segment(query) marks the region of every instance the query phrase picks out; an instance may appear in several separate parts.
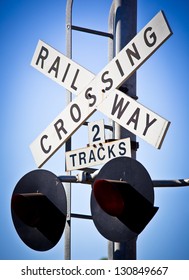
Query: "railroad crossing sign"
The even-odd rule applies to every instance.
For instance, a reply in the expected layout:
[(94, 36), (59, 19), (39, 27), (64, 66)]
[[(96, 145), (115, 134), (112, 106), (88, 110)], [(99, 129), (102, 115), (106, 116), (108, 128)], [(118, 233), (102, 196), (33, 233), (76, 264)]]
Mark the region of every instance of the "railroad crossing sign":
[(78, 94), (77, 96), (34, 141), (30, 146), (34, 158), (38, 167), (42, 166), (71, 136), (97, 109), (104, 113), (124, 127), (144, 139), (155, 147), (159, 149), (162, 143), (169, 126), (170, 122), (166, 120), (124, 94), (117, 90), (168, 38), (173, 35), (161, 10), (104, 68), (95, 76), (90, 72), (47, 45), (40, 40), (38, 44), (31, 63), (32, 66), (69, 90)]

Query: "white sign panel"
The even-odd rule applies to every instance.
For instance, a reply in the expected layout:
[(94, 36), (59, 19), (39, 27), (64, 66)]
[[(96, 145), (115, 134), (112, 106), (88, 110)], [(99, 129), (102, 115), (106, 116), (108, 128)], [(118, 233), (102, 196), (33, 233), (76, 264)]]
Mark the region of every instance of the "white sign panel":
[[(33, 155), (35, 160), (38, 167), (40, 167), (60, 148), (70, 137), (86, 120), (95, 110), (95, 106), (94, 105), (97, 101), (97, 97), (95, 97), (95, 102), (93, 105), (93, 100), (91, 101), (82, 93), (77, 96), (74, 101), (70, 102), (69, 104), (54, 120), (34, 141), (30, 146)], [(90, 103), (92, 105), (90, 108)]]
[(150, 55), (172, 34), (162, 13), (160, 11), (132, 40), (129, 44), (127, 44), (109, 64), (90, 82), (88, 86), (81, 91), (81, 92), (51, 124), (47, 128), (30, 146), (34, 158), (38, 167), (41, 167), (56, 151), (61, 145), (65, 143), (70, 136), (97, 110), (99, 106), (111, 91), (113, 91), (122, 84), (131, 76), (134, 71), (139, 68)]
[(104, 143), (105, 141), (104, 124), (104, 120), (102, 119), (103, 120), (93, 121), (95, 122), (90, 122), (88, 125), (89, 142), (90, 145), (101, 143)]
[(77, 150), (67, 152), (66, 155), (66, 171), (77, 170), (96, 165), (100, 165), (105, 163), (110, 160), (116, 157), (125, 156), (131, 157), (131, 153), (130, 138), (125, 138), (127, 139), (123, 139), (111, 142), (101, 144), (97, 144), (95, 147), (93, 146), (88, 147)]
[(44, 74), (51, 79), (59, 84), (64, 87), (71, 92), (76, 93), (80, 93), (84, 86), (85, 86), (94, 78), (94, 74), (84, 68), (50, 46), (43, 42), (44, 41), (39, 40), (39, 41), (32, 59), (31, 64), (36, 69)]
[(163, 140), (170, 124), (170, 122), (153, 112), (122, 92), (116, 90), (110, 93), (106, 98), (98, 107), (99, 110), (105, 114), (110, 118), (131, 132), (140, 137), (155, 147), (160, 149)]

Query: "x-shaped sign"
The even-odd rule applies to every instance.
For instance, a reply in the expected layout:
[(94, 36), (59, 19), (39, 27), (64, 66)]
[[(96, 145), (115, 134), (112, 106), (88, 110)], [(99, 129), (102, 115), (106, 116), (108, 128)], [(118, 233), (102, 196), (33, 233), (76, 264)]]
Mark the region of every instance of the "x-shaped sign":
[(170, 37), (172, 33), (162, 12), (160, 11), (107, 65), (99, 74), (95, 75), (43, 42), (39, 41), (32, 60), (31, 65), (70, 91), (79, 95), (68, 105), (30, 146), (32, 152), (38, 168), (42, 166), (70, 137), (97, 109), (118, 123), (138, 136), (139, 136), (157, 148), (160, 148), (170, 123), (169, 122), (145, 107), (117, 89), (164, 43), (164, 41)]

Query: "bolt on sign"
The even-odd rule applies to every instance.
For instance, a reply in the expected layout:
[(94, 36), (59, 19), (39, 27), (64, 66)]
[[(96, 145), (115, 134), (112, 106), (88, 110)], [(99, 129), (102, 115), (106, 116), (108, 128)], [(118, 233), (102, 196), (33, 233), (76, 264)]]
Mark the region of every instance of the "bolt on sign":
[[(82, 124), (97, 110), (99, 110), (113, 119), (124, 127), (142, 138), (155, 147), (159, 149), (164, 139), (169, 126), (170, 122), (141, 105), (136, 101), (132, 101), (117, 90), (156, 50), (173, 34), (169, 27), (162, 11), (160, 11), (101, 71), (96, 76), (41, 41), (38, 44), (31, 63), (35, 68), (69, 90), (76, 93), (76, 97), (33, 142), (30, 147), (35, 160), (38, 167), (40, 167), (61, 147)], [(108, 106), (110, 110), (104, 105), (109, 102)], [(126, 120), (123, 119), (126, 113)]]

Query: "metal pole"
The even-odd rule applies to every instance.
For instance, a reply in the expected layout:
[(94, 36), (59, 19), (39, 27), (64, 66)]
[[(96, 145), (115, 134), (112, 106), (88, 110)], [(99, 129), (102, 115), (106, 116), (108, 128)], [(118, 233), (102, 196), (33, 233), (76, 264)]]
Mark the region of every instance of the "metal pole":
[(180, 187), (189, 186), (189, 179), (187, 178), (185, 179), (169, 180), (153, 180), (153, 183), (154, 187)]
[[(116, 54), (128, 43), (130, 42), (132, 38), (136, 35), (137, 29), (137, 0), (115, 0), (115, 50)], [(114, 243), (114, 259), (136, 259), (136, 238), (127, 242), (121, 243)], [(136, 91), (136, 74), (133, 74), (122, 86), (120, 90), (126, 93), (133, 98), (137, 100)], [(130, 137), (132, 142), (136, 144), (136, 136), (128, 131), (117, 124), (115, 124), (115, 138), (120, 139)], [(132, 158), (136, 158), (136, 150), (132, 148)]]
[[(114, 13), (115, 9), (115, 5), (114, 0), (113, 1), (110, 10), (109, 14), (108, 23), (108, 32), (113, 35), (112, 37), (108, 38), (108, 61), (111, 61), (115, 55), (114, 50), (114, 18), (115, 14)], [(114, 242), (110, 241), (108, 241), (108, 258), (109, 260), (113, 260), (114, 258)], [(114, 130), (114, 123), (110, 118), (108, 121), (111, 127), (112, 125), (113, 129), (111, 133), (109, 133), (110, 137), (110, 138), (115, 139)]]
[[(76, 175), (72, 176), (66, 175), (58, 176), (58, 178), (61, 182), (80, 183), (90, 184), (94, 182), (95, 178), (98, 174), (99, 170), (96, 170), (95, 172), (88, 174), (90, 173), (85, 172), (79, 173)], [(152, 180), (153, 186), (157, 188), (157, 187), (161, 188), (168, 187), (188, 187), (189, 185), (189, 178), (185, 178), (185, 179), (159, 180)]]
[[(69, 183), (64, 184), (66, 193), (67, 201), (67, 219), (64, 234), (65, 232), (64, 245), (64, 259), (66, 260), (70, 260), (71, 258), (71, 182), (67, 182)], [(72, 23), (72, 10), (73, 0), (67, 0), (66, 11), (66, 53), (67, 57), (71, 59), (72, 57), (72, 31), (71, 27)], [(72, 96), (71, 92), (67, 91), (66, 97), (67, 101), (66, 100), (67, 106), (72, 100)], [(66, 143), (65, 148), (65, 152), (70, 151), (71, 149), (71, 137)], [(67, 172), (67, 176), (71, 176), (71, 172)]]

